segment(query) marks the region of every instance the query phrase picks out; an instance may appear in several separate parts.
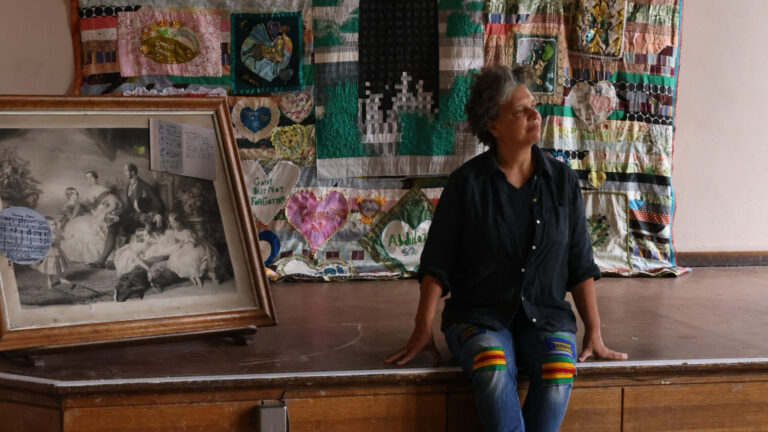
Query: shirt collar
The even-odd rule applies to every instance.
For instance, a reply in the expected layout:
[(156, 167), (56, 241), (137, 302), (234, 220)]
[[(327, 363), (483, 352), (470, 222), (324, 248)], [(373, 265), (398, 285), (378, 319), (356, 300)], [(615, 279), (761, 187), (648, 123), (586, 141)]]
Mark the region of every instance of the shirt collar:
[[(545, 173), (551, 178), (552, 176), (551, 159), (544, 156), (543, 151), (536, 145), (532, 145), (532, 154), (535, 164), (534, 174), (540, 174)], [(484, 154), (480, 169), (483, 177), (489, 177), (498, 170), (498, 161), (496, 153), (489, 148)]]

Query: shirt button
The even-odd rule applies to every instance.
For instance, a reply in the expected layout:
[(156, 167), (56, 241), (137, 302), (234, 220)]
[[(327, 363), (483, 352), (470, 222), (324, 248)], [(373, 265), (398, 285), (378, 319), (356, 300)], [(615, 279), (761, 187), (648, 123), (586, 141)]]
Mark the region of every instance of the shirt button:
[(532, 250), (536, 250), (536, 246), (534, 245), (532, 245)]
[(538, 202), (538, 198), (536, 197), (535, 196), (532, 200), (534, 203)]
[(537, 321), (536, 318), (533, 318), (532, 321), (534, 323)]
[(540, 224), (541, 222), (538, 218), (536, 221), (537, 224)]
[(526, 271), (525, 268), (521, 268), (521, 272), (525, 273), (524, 272)]

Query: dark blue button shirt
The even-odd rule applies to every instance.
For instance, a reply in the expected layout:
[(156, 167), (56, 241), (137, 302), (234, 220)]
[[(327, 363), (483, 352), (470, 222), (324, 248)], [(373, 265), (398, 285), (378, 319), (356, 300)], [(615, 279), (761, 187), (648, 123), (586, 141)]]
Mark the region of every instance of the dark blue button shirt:
[[(443, 328), (458, 322), (469, 322), (497, 329), (511, 326), (519, 306), (527, 321), (544, 330), (577, 332), (576, 322), (569, 303), (565, 299), (566, 292), (579, 283), (590, 278), (599, 279), (600, 273), (594, 262), (591, 241), (587, 228), (578, 179), (567, 165), (545, 156), (537, 146), (533, 146), (532, 154), (536, 168), (528, 184), (530, 199), (525, 203), (505, 196), (498, 175), (500, 171), (495, 153), (488, 151), (474, 158), (452, 173), (439, 200), (431, 225), (419, 268), (419, 281), (427, 272), (437, 278), (443, 287), (443, 295), (451, 294), (443, 311)], [(533, 228), (529, 250), (524, 254), (518, 246), (519, 242), (512, 227), (527, 211)]]

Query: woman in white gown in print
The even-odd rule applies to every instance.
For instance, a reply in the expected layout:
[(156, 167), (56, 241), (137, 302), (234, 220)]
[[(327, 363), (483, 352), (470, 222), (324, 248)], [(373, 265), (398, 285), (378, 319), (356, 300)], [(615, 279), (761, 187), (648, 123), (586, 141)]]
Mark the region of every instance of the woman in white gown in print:
[(189, 279), (195, 286), (202, 286), (202, 277), (206, 275), (217, 284), (215, 270), (217, 263), (217, 254), (212, 245), (204, 241), (198, 241), (190, 229), (184, 228), (179, 220), (179, 214), (172, 212), (168, 214), (169, 227), (164, 233), (159, 235), (155, 243), (145, 253), (145, 258), (168, 256), (167, 268), (182, 278)]
[[(85, 203), (91, 212), (70, 219), (65, 225), (62, 235), (61, 249), (71, 261), (90, 263), (98, 260), (104, 248), (108, 226), (118, 220), (122, 207), (122, 203), (117, 196), (104, 186), (98, 183), (98, 174), (94, 171), (86, 171), (85, 176), (89, 183)], [(79, 196), (78, 192), (73, 188), (66, 189), (73, 192)]]

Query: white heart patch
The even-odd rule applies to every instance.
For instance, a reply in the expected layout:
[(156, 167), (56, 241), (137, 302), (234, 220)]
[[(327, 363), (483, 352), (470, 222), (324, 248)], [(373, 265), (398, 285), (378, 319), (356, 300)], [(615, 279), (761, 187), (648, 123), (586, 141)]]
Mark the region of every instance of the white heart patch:
[(285, 204), (295, 185), (298, 180), (300, 171), (298, 167), (290, 162), (282, 161), (277, 164), (267, 176), (259, 163), (253, 160), (243, 160), (242, 164), (252, 211), (257, 220), (267, 225)]
[(429, 228), (431, 224), (431, 220), (427, 220), (420, 223), (416, 229), (411, 228), (407, 223), (399, 220), (394, 220), (387, 225), (382, 232), (381, 242), (389, 256), (398, 261), (409, 271), (413, 271), (419, 265), (421, 253), (425, 245)]
[(582, 81), (575, 85), (571, 90), (565, 102), (571, 106), (578, 117), (590, 126), (593, 126), (607, 119), (613, 112), (616, 108), (618, 100), (616, 95), (616, 91), (613, 85), (610, 81), (598, 81), (593, 88), (588, 82)]

